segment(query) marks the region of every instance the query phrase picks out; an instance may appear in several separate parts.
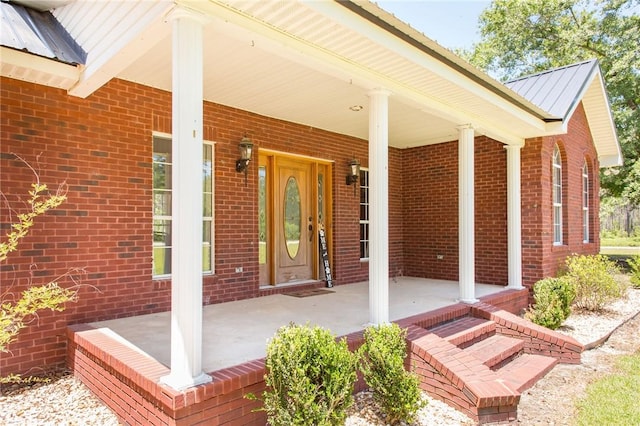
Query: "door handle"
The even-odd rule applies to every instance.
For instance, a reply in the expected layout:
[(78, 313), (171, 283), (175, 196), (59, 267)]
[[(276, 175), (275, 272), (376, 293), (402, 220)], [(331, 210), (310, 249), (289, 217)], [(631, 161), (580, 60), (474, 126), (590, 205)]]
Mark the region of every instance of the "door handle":
[(312, 241), (313, 237), (313, 225), (311, 224), (308, 225), (309, 235), (309, 241)]

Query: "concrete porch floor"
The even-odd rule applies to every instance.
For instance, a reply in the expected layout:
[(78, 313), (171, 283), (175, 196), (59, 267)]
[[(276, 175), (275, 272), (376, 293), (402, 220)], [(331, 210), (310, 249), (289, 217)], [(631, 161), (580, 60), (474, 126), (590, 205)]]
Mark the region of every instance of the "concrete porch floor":
[[(331, 293), (301, 298), (280, 294), (206, 306), (203, 309), (203, 371), (211, 372), (249, 361), (265, 357), (267, 341), (272, 337), (278, 328), (289, 323), (317, 325), (330, 329), (334, 335), (340, 336), (362, 330), (368, 322), (368, 282), (331, 287)], [(90, 323), (92, 327), (98, 328), (106, 334), (148, 355), (166, 366), (170, 366), (170, 311), (140, 316)], [(458, 282), (406, 277), (400, 277), (389, 281), (389, 306), (390, 320), (394, 321), (457, 303), (459, 289)], [(476, 298), (503, 291), (506, 287), (496, 285), (476, 284)]]

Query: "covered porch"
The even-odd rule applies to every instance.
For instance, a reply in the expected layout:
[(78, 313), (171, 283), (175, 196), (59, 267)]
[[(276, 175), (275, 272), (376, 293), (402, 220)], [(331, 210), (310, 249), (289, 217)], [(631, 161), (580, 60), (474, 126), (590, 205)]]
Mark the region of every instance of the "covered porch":
[[(346, 337), (351, 349), (356, 349), (362, 343), (362, 331), (368, 323), (368, 283), (363, 282), (329, 288), (330, 293), (319, 287), (311, 290), (311, 296), (279, 294), (203, 307), (203, 370), (211, 380), (182, 390), (176, 390), (160, 381), (170, 370), (170, 312), (160, 313), (73, 326), (68, 329), (68, 364), (75, 374), (123, 420), (131, 424), (265, 424), (265, 412), (253, 412), (261, 403), (244, 398), (247, 393), (259, 394), (264, 388), (264, 358), (267, 341), (279, 327), (291, 322), (318, 325), (330, 329), (335, 335)], [(476, 292), (479, 302), (472, 305), (458, 301), (460, 291), (458, 282), (405, 277), (392, 279), (389, 288), (389, 318), (409, 330), (409, 363), (420, 368), (419, 374), (424, 374), (422, 361), (414, 357), (420, 352), (420, 338), (433, 335), (432, 330), (443, 324), (451, 325), (462, 318), (478, 317), (486, 309), (511, 316), (511, 321), (517, 321), (515, 314), (527, 305), (528, 291), (511, 289), (504, 286), (476, 284)], [(438, 386), (449, 393), (436, 396), (459, 408), (459, 397), (451, 386)], [(455, 370), (454, 356), (442, 363), (443, 368)], [(476, 333), (473, 326), (462, 326)], [(361, 382), (356, 385), (356, 390), (363, 389)], [(450, 373), (442, 373), (442, 378), (448, 377)], [(430, 381), (423, 378), (425, 387)]]

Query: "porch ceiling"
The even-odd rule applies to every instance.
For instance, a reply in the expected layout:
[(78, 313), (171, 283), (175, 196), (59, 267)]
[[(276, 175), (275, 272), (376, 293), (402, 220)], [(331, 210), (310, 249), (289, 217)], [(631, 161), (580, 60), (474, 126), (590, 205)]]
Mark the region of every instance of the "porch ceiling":
[[(457, 125), (472, 123), (479, 135), (485, 134), (506, 143), (519, 142), (528, 137), (537, 136), (549, 129), (539, 116), (515, 106), (496, 91), (510, 91), (483, 75), (480, 82), (472, 81), (436, 60), (355, 14), (351, 14), (335, 2), (250, 2), (180, 1), (186, 6), (206, 16), (208, 20), (204, 30), (204, 99), (267, 116), (307, 125), (364, 139), (368, 138), (368, 90), (383, 86), (392, 92), (389, 104), (389, 142), (392, 147), (403, 148), (454, 140), (458, 137)], [(115, 77), (171, 91), (171, 25), (165, 22), (155, 44), (135, 56)], [(454, 55), (432, 42), (433, 46), (450, 56)], [(352, 105), (365, 107), (357, 113), (351, 110)]]
[[(295, 58), (283, 47), (264, 37), (260, 37), (227, 22), (215, 20), (204, 28), (204, 78), (203, 87), (205, 100), (257, 113), (263, 115), (365, 139), (368, 134), (368, 87), (355, 83), (347, 74), (340, 76), (302, 57)], [(389, 103), (389, 123), (390, 145), (401, 148), (453, 140), (457, 139), (456, 122), (441, 118), (420, 109), (419, 105), (412, 105), (396, 96), (391, 96)], [(165, 38), (126, 68), (117, 77), (170, 91), (172, 80), (171, 35), (169, 30)], [(352, 111), (349, 107), (362, 106), (362, 111)]]

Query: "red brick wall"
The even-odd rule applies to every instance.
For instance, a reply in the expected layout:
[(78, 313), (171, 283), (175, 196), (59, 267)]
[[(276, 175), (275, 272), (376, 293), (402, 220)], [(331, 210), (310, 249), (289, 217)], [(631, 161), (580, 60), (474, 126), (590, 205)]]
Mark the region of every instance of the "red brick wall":
[(486, 137), (478, 137), (475, 141), (475, 240), (476, 282), (482, 283), (508, 285), (507, 190), (506, 151), (503, 144)]
[[(522, 170), (522, 197), (523, 283), (529, 287), (542, 278), (556, 275), (559, 269), (563, 267), (566, 257), (574, 253), (585, 254), (594, 254), (599, 252), (599, 193), (599, 163), (582, 104), (580, 104), (570, 120), (567, 134), (527, 140), (521, 154)], [(552, 155), (555, 142), (559, 145), (562, 155), (563, 191), (563, 245), (553, 246), (553, 203), (551, 187), (552, 183)], [(590, 184), (590, 238), (588, 243), (583, 243), (582, 216), (582, 167), (586, 159), (589, 168)]]
[[(20, 210), (35, 175), (16, 155), (26, 160), (37, 170), (40, 181), (52, 187), (67, 182), (68, 202), (39, 220), (7, 265), (0, 265), (1, 292), (17, 295), (29, 284), (43, 284), (78, 266), (87, 272), (81, 276), (80, 300), (61, 314), (42, 313), (10, 348), (13, 356), (0, 358), (0, 374), (63, 365), (65, 350), (63, 331), (66, 325), (168, 310), (170, 306), (170, 281), (151, 280), (152, 169), (151, 165), (152, 131), (171, 133), (171, 93), (115, 79), (86, 99), (70, 97), (64, 91), (2, 77), (0, 131), (0, 191), (14, 209)], [(336, 285), (367, 280), (369, 264), (359, 260), (359, 197), (344, 183), (348, 160), (356, 156), (367, 167), (366, 141), (204, 102), (204, 138), (215, 142), (216, 275), (204, 278), (203, 297), (206, 304), (247, 298), (271, 293), (258, 290), (257, 237), (257, 162), (250, 162), (247, 188), (243, 183), (244, 176), (234, 171), (238, 142), (246, 132), (258, 149), (263, 148), (332, 160), (333, 195), (332, 270)], [(457, 146), (455, 142), (405, 150), (389, 149), (390, 274), (448, 279), (458, 279)], [(568, 246), (551, 247), (550, 151), (556, 138), (529, 140), (523, 151), (523, 264), (526, 284), (539, 276), (551, 274), (567, 253), (584, 249), (596, 252), (599, 243), (581, 244), (580, 206), (581, 164), (584, 148), (592, 164), (593, 188), (598, 187), (597, 159), (586, 125), (584, 113), (580, 107), (571, 122), (571, 137), (560, 137), (567, 153)], [(481, 136), (476, 139), (476, 275), (479, 282), (506, 284), (506, 155), (501, 144)], [(8, 232), (13, 212), (4, 205), (0, 213), (1, 233)], [(593, 234), (599, 227), (597, 215), (593, 214)], [(67, 277), (60, 282), (66, 286), (75, 284)], [(594, 195), (592, 211), (597, 212), (598, 200)], [(543, 250), (552, 253), (541, 262)], [(243, 273), (234, 270), (242, 265)]]
[[(403, 194), (403, 222), (407, 237), (404, 243), (405, 273), (408, 276), (456, 280), (458, 275), (458, 212), (457, 191), (458, 185), (457, 142), (447, 143), (407, 149), (403, 151), (405, 182)], [(442, 260), (437, 259), (438, 254), (444, 256)]]
[[(19, 294), (29, 283), (44, 284), (74, 267), (85, 268), (78, 303), (69, 305), (64, 313), (42, 313), (38, 321), (22, 332), (19, 340), (10, 346), (13, 356), (0, 358), (0, 375), (46, 366), (54, 368), (63, 364), (65, 351), (64, 325), (170, 310), (170, 281), (152, 280), (152, 170), (151, 165), (152, 131), (171, 133), (171, 93), (119, 80), (113, 80), (86, 99), (68, 97), (65, 91), (5, 78), (1, 78), (0, 189), (14, 209), (23, 209), (22, 201), (35, 178), (30, 169), (14, 156), (22, 157), (37, 170), (41, 181), (52, 187), (66, 181), (69, 199), (59, 208), (37, 221), (30, 235), (22, 241), (19, 251), (10, 257), (10, 265), (2, 265), (1, 290)], [(348, 162), (354, 155), (366, 165), (368, 148), (366, 141), (204, 102), (204, 138), (215, 142), (216, 275), (204, 278), (203, 303), (214, 303), (258, 296), (257, 231), (257, 162), (251, 162), (246, 189), (243, 175), (234, 171), (239, 141), (246, 132), (258, 149), (265, 148), (333, 160), (333, 260), (332, 271), (336, 285), (367, 279), (369, 265), (359, 260), (359, 196), (353, 194), (353, 187), (344, 185)], [(390, 149), (392, 198), (391, 219), (391, 273), (402, 270), (402, 221), (397, 204), (402, 182), (400, 151)], [(9, 231), (10, 211), (3, 206), (0, 221), (2, 234)], [(237, 266), (243, 266), (244, 273), (235, 273)], [(70, 280), (62, 280), (61, 285), (73, 285)]]
[[(404, 163), (404, 155), (402, 150), (391, 148), (389, 151), (389, 257), (389, 275), (393, 277), (407, 275), (404, 270), (404, 241), (405, 235), (410, 235), (411, 230), (406, 234), (404, 228), (403, 211), (403, 195), (405, 182), (403, 169)], [(368, 279), (368, 270), (366, 277)]]
[[(405, 234), (404, 251), (406, 275), (451, 280), (458, 280), (458, 168), (457, 141), (403, 150), (405, 173), (403, 205)], [(475, 142), (475, 212), (476, 282), (502, 284), (507, 284), (506, 185), (506, 153), (502, 144), (485, 137), (476, 137)], [(438, 255), (443, 255), (443, 259), (438, 259)]]

